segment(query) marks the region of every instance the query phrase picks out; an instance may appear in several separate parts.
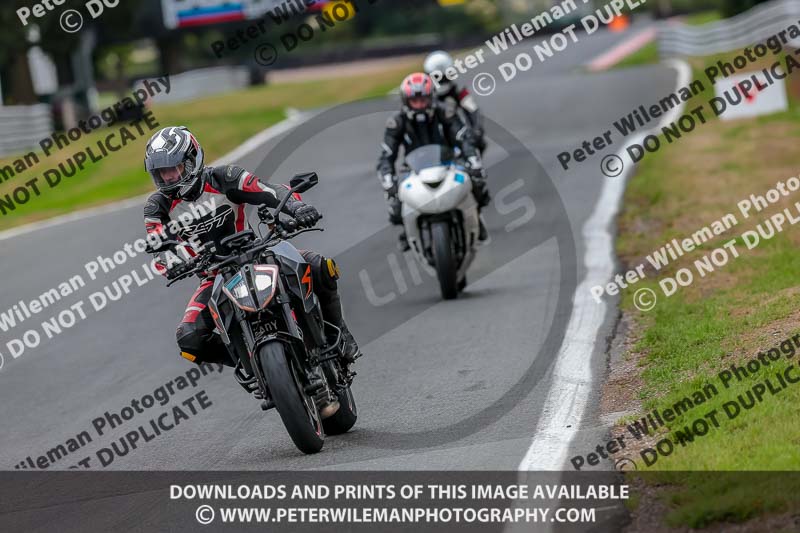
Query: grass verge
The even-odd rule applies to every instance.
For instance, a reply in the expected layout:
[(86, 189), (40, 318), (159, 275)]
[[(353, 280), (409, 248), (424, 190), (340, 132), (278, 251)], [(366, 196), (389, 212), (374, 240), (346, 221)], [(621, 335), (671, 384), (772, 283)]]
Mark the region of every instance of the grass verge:
[[(267, 85), (178, 104), (152, 106), (152, 112), (161, 127), (169, 125), (187, 125), (203, 143), (208, 163), (228, 152), (255, 134), (284, 119), (286, 108), (307, 109), (385, 95), (392, 88), (398, 85), (403, 76), (418, 65), (413, 61), (406, 65), (397, 65), (379, 73), (315, 81)], [(45, 170), (66, 162), (73, 154), (92, 145), (97, 154), (96, 142), (118, 129), (120, 124), (109, 129), (92, 132), (69, 146), (46, 157), (39, 151), (40, 162), (0, 184), (0, 198), (5, 196), (35, 177), (39, 177), (39, 197), (32, 194), (26, 203), (0, 214), (0, 230), (6, 228), (145, 193), (152, 189), (152, 182), (143, 168), (143, 148), (151, 132), (139, 135), (134, 128), (136, 139), (120, 150), (93, 164), (89, 163), (72, 177), (64, 178), (54, 187), (49, 187), (42, 176)], [(0, 159), (0, 168), (13, 164), (16, 157)]]
[(657, 63), (659, 61), (658, 46), (656, 40), (647, 44), (618, 63), (614, 68), (627, 68)]
[[(762, 477), (709, 475), (706, 471), (797, 471), (800, 467), (800, 383), (783, 386), (775, 374), (799, 376), (800, 345), (780, 352), (780, 357), (745, 377), (724, 383), (719, 374), (746, 363), (771, 349), (782, 350), (781, 342), (800, 333), (800, 290), (797, 286), (797, 274), (800, 270), (800, 227), (788, 225), (749, 251), (741, 236), (747, 231), (767, 230), (766, 220), (787, 208), (796, 214), (800, 191), (789, 194), (765, 209), (744, 216), (737, 204), (753, 195), (762, 195), (799, 173), (794, 147), (800, 139), (800, 112), (796, 80), (789, 79), (790, 110), (766, 117), (735, 121), (711, 120), (686, 138), (644, 158), (627, 189), (619, 222), (618, 254), (626, 270), (644, 263), (647, 279), (622, 291), (622, 308), (633, 320), (633, 343), (625, 358), (634, 369), (639, 408), (637, 414), (620, 420), (619, 431), (654, 409), (663, 414), (712, 383), (717, 391), (679, 413), (637, 445), (636, 462), (644, 469), (641, 451), (665, 439), (672, 443), (672, 452), (660, 455), (646, 470), (660, 472), (645, 478), (650, 485), (656, 485), (667, 525), (701, 528), (716, 522), (741, 522), (768, 514), (787, 512), (800, 508), (800, 476), (786, 474)], [(658, 271), (650, 266), (647, 257), (673, 239), (683, 240), (728, 214), (735, 216), (736, 224)], [(734, 239), (739, 255), (701, 277), (695, 262)], [(680, 269), (689, 269), (695, 280), (667, 298), (658, 283), (675, 276)], [(645, 287), (654, 291), (659, 302), (648, 314), (637, 309), (633, 302), (635, 292)], [(704, 67), (725, 57), (692, 59), (696, 79)], [(730, 417), (725, 406), (733, 413), (732, 403), (740, 405), (739, 414)], [(757, 386), (768, 389), (759, 400), (754, 393)], [(756, 399), (750, 409), (741, 406), (750, 403), (750, 394)], [(778, 491), (774, 483), (784, 483)]]

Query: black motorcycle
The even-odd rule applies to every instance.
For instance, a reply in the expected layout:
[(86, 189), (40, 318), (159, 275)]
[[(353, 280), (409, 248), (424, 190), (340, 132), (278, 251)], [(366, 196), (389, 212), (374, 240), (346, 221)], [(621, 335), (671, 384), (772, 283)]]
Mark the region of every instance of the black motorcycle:
[[(191, 275), (211, 273), (215, 276), (209, 310), (234, 366), (234, 375), (238, 383), (262, 402), (262, 410), (276, 408), (288, 432), (298, 449), (307, 454), (319, 452), (323, 447), (325, 436), (346, 433), (357, 421), (357, 410), (351, 387), (354, 375), (342, 361), (343, 340), (340, 329), (323, 319), (319, 302), (312, 289), (311, 268), (289, 240), (303, 233), (323, 230), (318, 228), (298, 229), (293, 220), (281, 221), (280, 214), (287, 200), (295, 192), (302, 193), (319, 183), (316, 173), (295, 175), (288, 195), (273, 212), (263, 206), (259, 210), (259, 219), (270, 228), (264, 238), (257, 238), (251, 229), (234, 234), (203, 250), (191, 262), (187, 271), (169, 282), (168, 286)], [(165, 241), (155, 252), (177, 245), (177, 241)]]

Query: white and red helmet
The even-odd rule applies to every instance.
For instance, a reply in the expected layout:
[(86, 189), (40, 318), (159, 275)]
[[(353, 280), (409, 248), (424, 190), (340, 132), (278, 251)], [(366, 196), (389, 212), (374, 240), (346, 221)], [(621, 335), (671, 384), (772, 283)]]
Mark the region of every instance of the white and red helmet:
[(429, 114), (433, 112), (434, 100), (433, 96), (434, 90), (433, 80), (426, 73), (413, 73), (405, 78), (401, 85), (401, 97), (406, 113), (419, 113), (424, 112)]

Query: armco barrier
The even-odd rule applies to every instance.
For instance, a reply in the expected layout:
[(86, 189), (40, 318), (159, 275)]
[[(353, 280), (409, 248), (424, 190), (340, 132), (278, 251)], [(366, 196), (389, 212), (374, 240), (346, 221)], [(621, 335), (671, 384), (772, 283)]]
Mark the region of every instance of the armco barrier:
[[(229, 67), (225, 66), (193, 70), (170, 76), (171, 87), (168, 94), (161, 93), (153, 97), (154, 102), (160, 103), (185, 102), (204, 97), (233, 91), (247, 87), (250, 79), (248, 69), (244, 67)], [(134, 89), (140, 88), (142, 84), (141, 79), (134, 84)]]
[(50, 135), (53, 129), (53, 122), (49, 106), (45, 104), (38, 104), (29, 106), (0, 106), (0, 156), (14, 155), (32, 148), (36, 146), (39, 140)]
[(683, 56), (707, 56), (742, 48), (767, 38), (785, 29), (788, 21), (800, 19), (800, 0), (775, 0), (761, 4), (737, 16), (699, 26), (692, 26), (672, 21), (666, 23), (659, 29), (659, 52), (662, 57)]

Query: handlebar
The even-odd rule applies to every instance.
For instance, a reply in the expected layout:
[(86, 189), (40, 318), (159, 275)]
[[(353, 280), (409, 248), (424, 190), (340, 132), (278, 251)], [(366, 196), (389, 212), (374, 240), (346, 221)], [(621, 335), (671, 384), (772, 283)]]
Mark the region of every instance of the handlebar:
[[(235, 253), (228, 255), (218, 254), (215, 249), (203, 252), (192, 260), (189, 264), (192, 267), (186, 272), (173, 279), (168, 281), (167, 286), (168, 287), (186, 278), (199, 273), (220, 270), (234, 263), (244, 254), (248, 254), (254, 257), (264, 250), (275, 245), (282, 240), (288, 240), (308, 232), (318, 231), (323, 232), (324, 228), (303, 228), (291, 233), (282, 233), (275, 237), (266, 238), (255, 241), (255, 246), (240, 253)], [(213, 263), (216, 259), (217, 263)]]
[[(235, 262), (242, 256), (247, 254), (249, 259), (254, 257), (262, 251), (276, 244), (281, 240), (288, 240), (301, 234), (313, 231), (325, 231), (321, 228), (304, 228), (297, 230), (296, 220), (284, 221), (279, 218), (284, 207), (295, 192), (309, 187), (309, 180), (313, 181), (312, 186), (316, 184), (316, 174), (295, 176), (301, 181), (290, 188), (288, 193), (274, 210), (275, 215), (265, 206), (260, 207), (258, 211), (259, 219), (263, 222), (273, 223), (273, 227), (266, 236), (261, 239), (257, 239), (249, 249), (239, 253), (235, 252), (229, 255), (219, 255), (214, 247), (208, 250), (204, 250), (188, 264), (189, 270), (173, 279), (167, 282), (168, 287), (177, 282), (198, 273), (219, 270)], [(212, 264), (215, 259), (218, 263)]]

